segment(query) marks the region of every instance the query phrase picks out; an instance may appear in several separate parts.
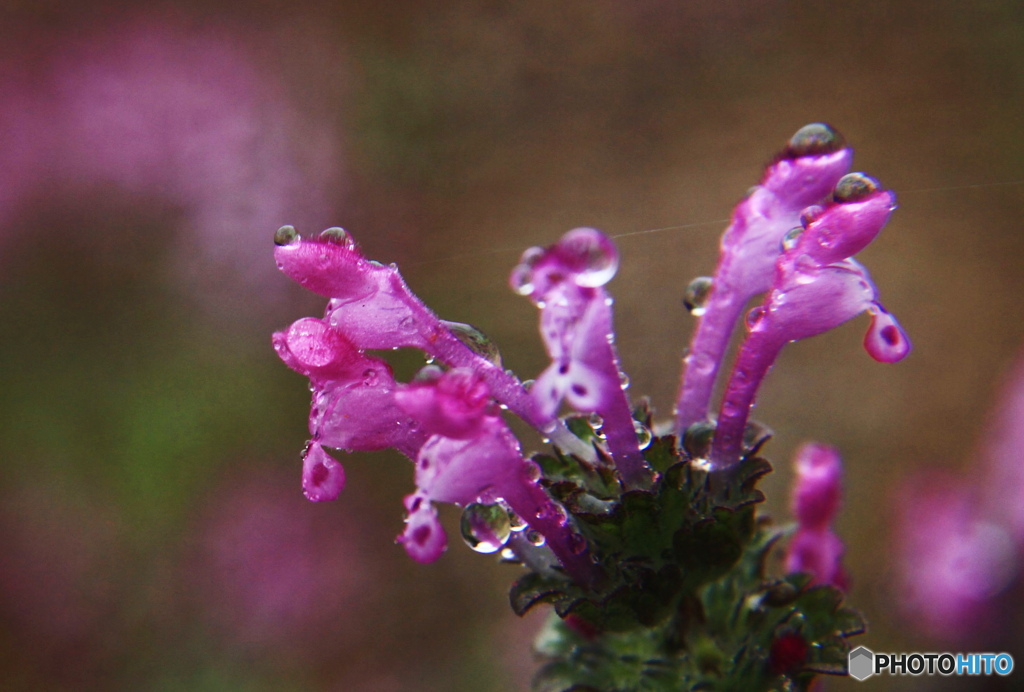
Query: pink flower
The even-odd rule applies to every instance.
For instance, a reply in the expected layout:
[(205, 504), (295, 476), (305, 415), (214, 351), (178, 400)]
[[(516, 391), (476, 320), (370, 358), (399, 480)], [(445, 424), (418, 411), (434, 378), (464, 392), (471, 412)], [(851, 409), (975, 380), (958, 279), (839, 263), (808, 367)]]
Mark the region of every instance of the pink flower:
[(770, 290), (784, 235), (799, 224), (801, 214), (807, 206), (822, 203), (851, 165), (852, 151), (844, 147), (842, 137), (826, 124), (814, 123), (803, 127), (792, 137), (787, 147), (765, 171), (761, 184), (752, 189), (734, 210), (731, 223), (722, 237), (720, 260), (709, 289), (706, 283), (697, 289), (707, 293), (694, 313), (700, 318), (687, 355), (677, 405), (677, 430), (680, 436), (690, 425), (706, 419), (712, 390), (731, 335), (745, 305), (755, 296)]
[(567, 525), (565, 512), (547, 496), (537, 483), (540, 474), (534, 463), (522, 457), (518, 442), (486, 395), (486, 386), (481, 379), (466, 369), (455, 369), (403, 387), (395, 396), (399, 406), (412, 415), (416, 415), (426, 430), (434, 433), (421, 448), (416, 460), (416, 492), (406, 498), (408, 517), (406, 530), (399, 539), (413, 558), (421, 562), (430, 562), (438, 558), (445, 548), (446, 539), (431, 502), (449, 502), (464, 506), (471, 503), (503, 501), (542, 535), (567, 572), (580, 583), (591, 583), (596, 577), (596, 570), (586, 553), (586, 547)]
[(257, 56), (267, 45), (250, 45), (247, 38), (210, 16), (190, 17), (180, 12), (149, 8), (125, 17), (105, 16), (102, 25), (76, 24), (71, 31), (49, 35), (27, 30), (24, 47), (0, 63), (0, 131), (6, 132), (0, 153), (0, 224), (43, 195), (106, 201), (121, 194), (173, 211), (182, 228), (174, 243), (183, 284), (196, 289), (205, 300), (222, 293), (233, 304), (267, 276), (264, 252), (253, 236), (299, 210), (306, 222), (322, 222), (330, 212), (330, 191), (338, 187), (339, 160), (334, 129), (288, 99), (284, 74), (261, 66)]
[(805, 444), (797, 452), (795, 460), (796, 476), (792, 496), (792, 510), (798, 521), (798, 528), (787, 548), (785, 562), (787, 573), (805, 572), (813, 575), (813, 583), (831, 584), (844, 590), (848, 587), (845, 571), (842, 566), (844, 547), (840, 538), (833, 532), (831, 525), (838, 510), (841, 493), (841, 460), (836, 449), (817, 444)]
[(541, 311), (541, 334), (552, 363), (537, 379), (531, 390), (536, 405), (546, 417), (555, 417), (564, 398), (578, 411), (599, 413), (604, 421), (603, 428), (611, 455), (627, 487), (643, 486), (649, 476), (639, 446), (628, 399), (622, 386), (623, 377), (614, 346), (610, 299), (603, 287), (615, 274), (619, 262), (616, 247), (603, 233), (589, 228), (577, 228), (567, 233), (548, 249), (529, 248), (509, 278), (513, 289), (529, 297)]
[[(417, 490), (406, 498), (407, 527), (399, 539), (411, 557), (421, 562), (435, 561), (446, 549), (447, 539), (433, 503), (446, 502), (462, 505), (502, 500), (546, 539), (546, 543), (570, 576), (585, 584), (597, 578), (583, 541), (565, 524), (565, 513), (537, 484), (539, 469), (522, 457), (518, 442), (501, 418), (495, 399), (546, 433), (560, 430), (552, 412), (543, 410), (512, 375), (503, 370), (475, 336), (464, 343), (468, 327), (442, 321), (410, 291), (395, 267), (366, 260), (343, 229), (328, 229), (314, 239), (302, 239), (293, 227), (282, 227), (275, 236), (277, 266), (309, 290), (331, 298), (323, 319), (305, 317), (272, 337), (275, 348), (286, 365), (309, 378), (313, 396), (310, 418), (311, 440), (304, 455), (303, 489), (311, 501), (336, 499), (344, 484), (344, 472), (323, 447), (357, 450), (397, 449), (414, 461)], [(400, 347), (416, 347), (452, 369), (429, 366), (413, 383), (398, 385), (386, 361), (366, 355), (365, 349), (392, 349)], [(562, 426), (562, 433), (583, 445)]]
[(962, 641), (993, 620), (995, 604), (993, 598), (1009, 584), (1016, 570), (1016, 548), (1005, 527), (985, 516), (985, 508), (977, 502), (971, 485), (955, 477), (917, 478), (899, 494), (901, 506), (899, 547), (902, 569), (899, 600), (906, 612), (920, 628), (943, 639)]
[(750, 311), (747, 318), (748, 333), (737, 356), (721, 405), (712, 452), (712, 462), (720, 468), (729, 467), (740, 458), (743, 432), (757, 389), (785, 344), (826, 332), (866, 311), (872, 318), (865, 345), (871, 357), (883, 362), (895, 362), (909, 354), (910, 343), (904, 332), (878, 301), (877, 292), (865, 268), (850, 258), (874, 239), (895, 207), (895, 195), (880, 188), (876, 181), (860, 173), (852, 173), (841, 179), (836, 187), (833, 200), (828, 206), (809, 209), (803, 216), (803, 226), (794, 228), (783, 241), (783, 252), (777, 260), (774, 280), (764, 302)]

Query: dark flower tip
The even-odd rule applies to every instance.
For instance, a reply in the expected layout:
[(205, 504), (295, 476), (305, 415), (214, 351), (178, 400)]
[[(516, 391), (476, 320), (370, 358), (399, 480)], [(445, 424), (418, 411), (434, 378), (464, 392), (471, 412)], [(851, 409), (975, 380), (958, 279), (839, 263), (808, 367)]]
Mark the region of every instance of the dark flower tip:
[(299, 235), (294, 226), (288, 225), (284, 225), (277, 230), (274, 235), (274, 241), (275, 245), (282, 246), (290, 245), (299, 239)]
[(845, 147), (845, 141), (842, 135), (825, 123), (811, 123), (798, 130), (791, 138), (784, 153), (785, 158), (797, 158), (807, 156), (819, 156), (833, 153)]
[(846, 175), (837, 182), (833, 195), (834, 201), (838, 203), (849, 203), (861, 201), (881, 188), (880, 183), (871, 177), (859, 172), (854, 172)]

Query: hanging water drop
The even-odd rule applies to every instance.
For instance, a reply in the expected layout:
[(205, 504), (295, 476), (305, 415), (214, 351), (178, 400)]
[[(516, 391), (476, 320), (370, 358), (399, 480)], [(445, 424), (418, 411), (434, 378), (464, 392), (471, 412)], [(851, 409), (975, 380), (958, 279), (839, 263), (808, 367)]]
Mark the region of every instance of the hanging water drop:
[(684, 305), (691, 315), (698, 317), (703, 316), (706, 312), (706, 305), (713, 286), (713, 281), (712, 277), (702, 276), (694, 279), (689, 283), (684, 292), (683, 301)]
[(546, 540), (543, 534), (531, 528), (526, 531), (524, 535), (529, 543), (535, 546), (542, 546), (545, 544)]
[(636, 435), (638, 444), (640, 450), (643, 450), (650, 446), (653, 439), (653, 433), (648, 427), (639, 421), (634, 420), (633, 423), (634, 431)]
[(620, 387), (624, 390), (628, 389), (631, 383), (628, 375), (620, 370), (619, 375)]
[(288, 225), (283, 225), (274, 233), (274, 243), (278, 246), (287, 246), (299, 242), (300, 237), (294, 226)]
[(443, 325), (453, 333), (458, 339), (475, 353), (500, 368), (502, 364), (501, 356), (497, 347), (482, 331), (471, 325), (463, 323), (448, 321), (442, 321)]
[(460, 525), (461, 535), (468, 546), (476, 552), (485, 553), (493, 553), (499, 550), (506, 542), (510, 536), (511, 530), (509, 515), (503, 506), (497, 503), (493, 504), (473, 503), (466, 507), (462, 514)]

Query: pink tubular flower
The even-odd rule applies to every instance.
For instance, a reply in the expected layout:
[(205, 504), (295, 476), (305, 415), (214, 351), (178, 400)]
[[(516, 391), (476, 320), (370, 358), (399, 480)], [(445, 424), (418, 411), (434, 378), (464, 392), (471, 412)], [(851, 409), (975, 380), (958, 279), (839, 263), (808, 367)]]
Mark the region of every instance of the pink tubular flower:
[[(500, 416), (492, 396), (549, 434), (561, 432), (583, 446), (550, 412), (542, 409), (512, 375), (502, 370), (490, 353), (471, 338), (472, 349), (457, 336), (468, 328), (440, 320), (412, 294), (395, 268), (366, 260), (343, 229), (329, 229), (313, 240), (301, 239), (292, 227), (282, 227), (275, 236), (278, 267), (307, 288), (330, 298), (324, 319), (305, 317), (272, 337), (276, 351), (288, 366), (309, 378), (313, 394), (310, 422), (311, 439), (304, 454), (303, 489), (311, 501), (336, 499), (344, 484), (344, 471), (323, 447), (363, 451), (395, 448), (415, 461), (417, 491), (406, 498), (407, 525), (399, 539), (411, 557), (421, 562), (432, 562), (444, 552), (447, 541), (433, 502), (464, 504), (501, 499), (546, 539), (546, 543), (570, 576), (583, 584), (594, 582), (596, 570), (589, 558), (585, 542), (566, 523), (566, 513), (537, 485), (538, 468), (522, 458), (517, 441)], [(415, 347), (453, 368), (448, 371), (428, 365), (414, 383), (398, 385), (386, 361), (366, 355), (365, 350)]]
[(948, 640), (962, 641), (993, 619), (995, 605), (992, 599), (1008, 585), (1015, 573), (1015, 545), (1004, 527), (988, 518), (977, 502), (971, 485), (960, 478), (932, 478), (925, 481), (918, 479), (901, 494), (901, 531), (899, 551), (902, 563), (900, 593), (900, 604), (919, 626), (933, 635)]
[(1020, 469), (1024, 451), (1024, 359), (1016, 367), (988, 425), (977, 456), (979, 462), (966, 477), (932, 475), (915, 477), (899, 494), (901, 510), (899, 519), (898, 550), (901, 560), (901, 601), (909, 615), (931, 634), (947, 641), (966, 643), (982, 628), (990, 629), (1002, 607), (1000, 596), (1020, 573), (1020, 560), (1024, 544), (1024, 472)]
[(747, 318), (748, 333), (738, 355), (722, 401), (712, 451), (712, 462), (719, 468), (730, 467), (741, 457), (743, 433), (757, 389), (784, 345), (828, 331), (866, 311), (871, 317), (871, 325), (864, 345), (871, 356), (881, 362), (896, 362), (909, 354), (910, 342), (900, 326), (878, 301), (877, 291), (864, 267), (850, 258), (870, 243), (885, 224), (895, 205), (894, 193), (880, 189), (876, 181), (860, 173), (852, 173), (839, 180), (831, 203), (826, 207), (812, 207), (803, 215), (801, 227), (794, 228), (782, 241), (783, 252), (777, 260), (774, 282), (762, 305), (752, 309)]
[(817, 444), (805, 444), (797, 451), (795, 466), (797, 474), (792, 497), (792, 510), (798, 521), (798, 528), (787, 549), (785, 562), (787, 573), (806, 572), (813, 575), (815, 583), (831, 584), (843, 590), (847, 589), (847, 579), (841, 561), (844, 550), (842, 542), (832, 529), (831, 525), (838, 510), (841, 492), (841, 460), (836, 449)]
[(308, 424), (312, 438), (303, 455), (303, 489), (309, 499), (319, 501), (336, 499), (344, 484), (344, 474), (340, 465), (323, 450), (323, 445), (351, 451), (370, 451), (394, 447), (412, 458), (425, 439), (414, 422), (397, 407), (394, 401), (395, 382), (389, 366), (382, 360), (367, 356), (353, 346), (346, 338), (323, 321), (315, 318), (304, 318), (297, 321), (287, 330), (273, 334), (274, 346), (282, 360), (292, 369), (310, 378), (313, 402)]
[(467, 505), (474, 502), (502, 500), (541, 534), (569, 574), (581, 584), (591, 583), (597, 574), (586, 552), (586, 547), (567, 525), (565, 512), (546, 495), (536, 482), (540, 472), (533, 463), (522, 458), (517, 440), (494, 409), (483, 381), (468, 369), (455, 369), (442, 374), (428, 371), (427, 377), (402, 388), (396, 394), (396, 402), (406, 412), (417, 417), (426, 431), (432, 434), (420, 450), (416, 460), (416, 492), (405, 499), (409, 513), (406, 530), (399, 539), (411, 557), (421, 562), (431, 562), (440, 556), (446, 545), (445, 535), (431, 503), (435, 501)]
[(686, 357), (676, 413), (679, 440), (689, 425), (706, 419), (713, 386), (735, 325), (749, 299), (770, 289), (783, 238), (788, 231), (798, 225), (801, 213), (806, 207), (822, 202), (850, 167), (852, 151), (844, 147), (841, 136), (825, 124), (815, 123), (800, 129), (791, 139), (787, 147), (766, 170), (761, 181), (734, 210), (731, 223), (722, 238), (720, 261), (709, 287), (704, 277), (695, 281), (690, 290), (706, 294), (693, 311), (700, 319)]
[(558, 242), (546, 249), (529, 248), (509, 278), (513, 289), (531, 299), (541, 311), (541, 334), (552, 363), (537, 379), (530, 392), (536, 404), (546, 417), (555, 417), (563, 399), (579, 411), (597, 413), (602, 416), (609, 450), (627, 488), (642, 486), (649, 477), (639, 446), (628, 399), (622, 387), (623, 377), (613, 343), (611, 300), (602, 287), (615, 275), (618, 264), (617, 249), (608, 237), (592, 228), (577, 228), (565, 234)]
[(301, 238), (292, 226), (283, 226), (275, 235), (275, 258), (280, 269), (307, 289), (330, 298), (324, 318), (326, 324), (359, 351), (374, 349), (416, 348), (448, 366), (469, 368), (486, 382), (491, 396), (567, 450), (593, 455), (560, 422), (538, 408), (515, 377), (501, 368), (486, 350), (469, 346), (459, 338), (457, 331), (467, 326), (442, 321), (411, 292), (394, 265), (386, 266), (365, 258), (349, 235), (341, 228), (328, 228), (316, 238)]

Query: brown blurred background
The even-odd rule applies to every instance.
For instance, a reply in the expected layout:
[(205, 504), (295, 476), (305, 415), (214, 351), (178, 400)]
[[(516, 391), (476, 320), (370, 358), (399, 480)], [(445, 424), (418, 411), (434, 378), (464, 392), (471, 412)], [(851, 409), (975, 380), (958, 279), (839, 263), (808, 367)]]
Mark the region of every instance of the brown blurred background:
[[(853, 604), (866, 612), (873, 628), (860, 642), (877, 651), (937, 650), (898, 611), (890, 538), (902, 479), (917, 469), (969, 470), (1001, 378), (1024, 344), (1020, 298), (1024, 291), (1024, 4), (1010, 0), (851, 3), (692, 1), (289, 3), (74, 3), (6, 2), (0, 10), (0, 626), (0, 687), (6, 690), (520, 690), (529, 683), (529, 641), (540, 620), (517, 621), (507, 608), (506, 588), (517, 573), (457, 543), (434, 566), (415, 565), (391, 541), (401, 529), (401, 496), (413, 488), (409, 465), (394, 454), (359, 455), (344, 459), (349, 483), (339, 501), (317, 506), (301, 498), (299, 478), (308, 404), (304, 381), (275, 360), (268, 334), (324, 304), (275, 272), (270, 237), (285, 222), (308, 234), (334, 224), (350, 229), (371, 258), (398, 262), (409, 284), (444, 318), (477, 324), (499, 344), (507, 366), (529, 379), (545, 365), (533, 306), (507, 289), (506, 277), (521, 251), (583, 224), (621, 235), (622, 268), (613, 283), (619, 348), (635, 394), (648, 393), (662, 416), (670, 416), (682, 352), (693, 323), (680, 304), (686, 282), (713, 269), (723, 219), (794, 130), (811, 121), (831, 122), (856, 149), (855, 165), (898, 192), (901, 209), (862, 259), (916, 345), (908, 361), (890, 366), (874, 363), (861, 348), (864, 320), (788, 349), (763, 388), (756, 415), (778, 432), (766, 451), (779, 470), (764, 482), (770, 512), (785, 520), (790, 455), (798, 443), (811, 438), (839, 446), (847, 464), (847, 497), (837, 530), (848, 540)], [(902, 680), (899, 689), (930, 689), (938, 679)], [(827, 689), (854, 689), (854, 681), (828, 680)], [(407, 357), (397, 369), (407, 376), (417, 360)], [(898, 688), (875, 678), (874, 689)]]

